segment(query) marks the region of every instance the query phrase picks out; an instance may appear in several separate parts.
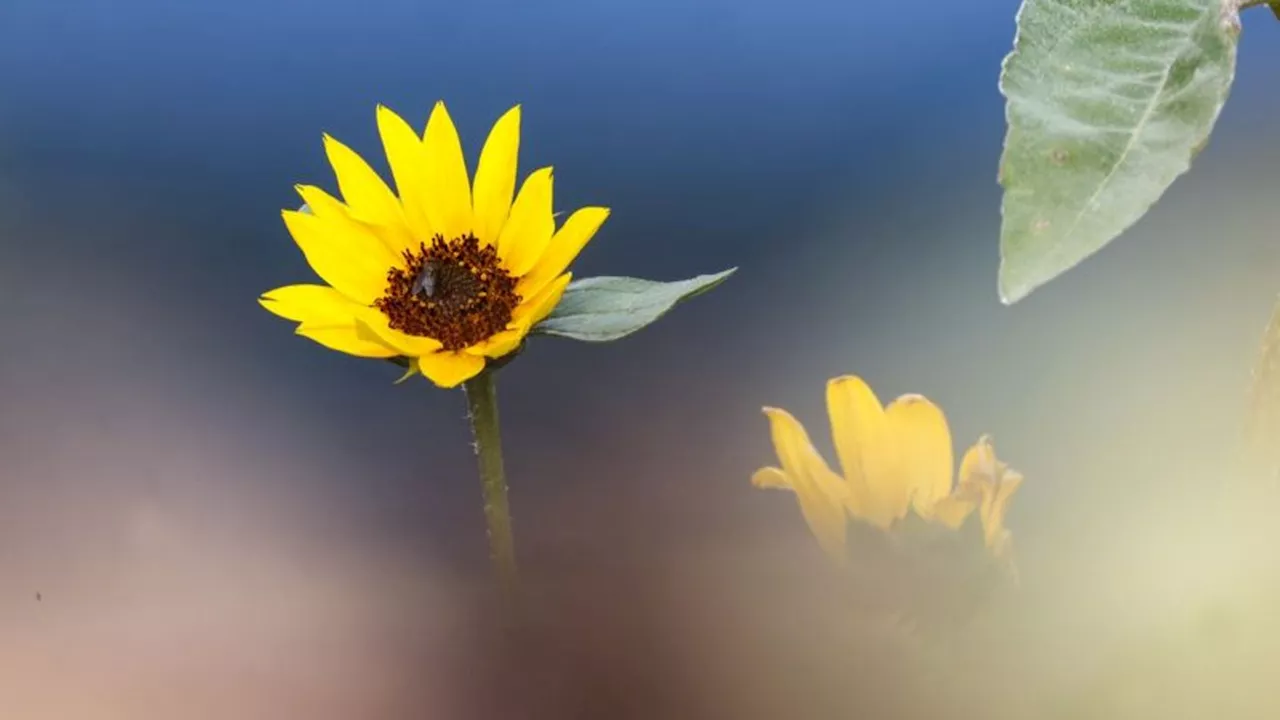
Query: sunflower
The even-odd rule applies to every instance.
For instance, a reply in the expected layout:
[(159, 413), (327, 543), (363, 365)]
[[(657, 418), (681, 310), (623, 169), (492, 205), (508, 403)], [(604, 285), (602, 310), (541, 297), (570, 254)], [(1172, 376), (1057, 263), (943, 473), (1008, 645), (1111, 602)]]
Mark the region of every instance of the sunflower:
[(296, 333), (336, 351), (368, 358), (405, 358), (411, 373), (420, 373), (440, 387), (454, 387), (480, 373), (488, 363), (517, 351), (532, 328), (557, 306), (572, 276), (566, 269), (610, 214), (606, 207), (586, 207), (571, 214), (558, 229), (553, 211), (553, 172), (550, 166), (533, 171), (515, 193), (521, 112), (517, 104), (495, 123), (484, 145), (472, 181), (456, 129), (442, 101), (436, 104), (421, 135), (388, 107), (377, 107), (377, 124), (397, 193), (354, 151), (326, 134), (323, 142), (342, 200), (311, 184), (297, 187), (305, 207), (282, 212), (285, 225), (315, 273), (327, 284), (288, 285), (265, 293), (259, 301), (268, 311), (297, 323)]
[(1008, 549), (1010, 535), (1003, 523), (1009, 500), (1023, 479), (997, 460), (988, 438), (984, 436), (964, 454), (957, 484), (952, 483), (952, 441), (944, 413), (923, 395), (903, 395), (884, 408), (867, 383), (854, 375), (832, 379), (827, 386), (827, 402), (834, 443), (844, 475), (834, 473), (814, 447), (802, 425), (786, 410), (764, 407), (781, 467), (764, 467), (751, 478), (756, 487), (795, 491), (803, 515), (821, 546), (834, 557), (844, 560), (848, 516), (886, 531), (913, 510), (922, 519), (957, 529), (976, 508), (979, 512), (987, 546), (996, 555)]

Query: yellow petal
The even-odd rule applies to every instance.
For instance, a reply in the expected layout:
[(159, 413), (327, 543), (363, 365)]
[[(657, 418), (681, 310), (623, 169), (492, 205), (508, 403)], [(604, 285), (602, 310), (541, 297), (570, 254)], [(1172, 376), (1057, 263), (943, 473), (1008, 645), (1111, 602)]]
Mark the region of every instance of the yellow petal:
[(1004, 525), (1009, 502), (1012, 496), (1022, 483), (1023, 479), (1022, 475), (1014, 471), (1006, 471), (998, 484), (993, 486), (989, 485), (983, 499), (982, 518), (987, 546), (993, 550), (998, 550), (1009, 534)]
[(944, 414), (936, 405), (920, 395), (904, 395), (893, 402), (886, 410), (886, 416), (899, 458), (902, 482), (916, 512), (926, 520), (932, 517), (934, 504), (951, 493), (953, 456), (949, 431)]
[(269, 311), (286, 319), (302, 323), (309, 322), (317, 324), (337, 324), (352, 323), (361, 307), (330, 286), (310, 284), (300, 284), (277, 288), (263, 294), (259, 300), (260, 304)]
[(886, 422), (884, 410), (871, 388), (860, 378), (853, 376), (842, 376), (830, 380), (827, 385), (827, 404), (834, 445), (854, 503), (849, 509), (853, 515), (881, 527), (886, 527), (894, 518), (885, 501), (872, 491), (886, 485), (885, 476), (893, 472), (886, 446)]
[(852, 517), (882, 528), (887, 528), (891, 523), (884, 512), (878, 509), (867, 487), (859, 487), (846, 483), (847, 493), (845, 497), (845, 506), (847, 511)]
[(385, 106), (379, 105), (377, 109), (377, 122), (386, 157), (400, 197), (405, 218), (417, 242), (428, 242), (435, 235), (427, 214), (429, 183), (425, 149), (419, 136), (399, 115)]
[(565, 291), (572, 278), (572, 273), (566, 273), (542, 289), (538, 295), (517, 307), (513, 314), (512, 324), (520, 327), (531, 328), (551, 313), (562, 298)]
[(370, 233), (379, 238), (392, 254), (399, 257), (402, 251), (409, 246), (410, 237), (408, 229), (403, 224), (387, 225), (378, 225), (364, 221), (354, 216), (346, 205), (318, 187), (298, 184), (295, 188), (312, 213), (329, 223), (340, 225), (345, 223), (355, 226), (354, 232)]
[(528, 333), (528, 326), (519, 326), (499, 332), (478, 344), (464, 349), (469, 354), (492, 358), (500, 358), (516, 350)]
[(986, 545), (997, 557), (1006, 551), (1012, 534), (1004, 527), (1004, 520), (1011, 497), (1024, 481), (1020, 473), (1008, 469), (996, 456), (988, 436), (983, 436), (967, 453), (961, 464), (957, 495), (962, 495), (967, 499), (977, 497)]
[(287, 228), (314, 271), (326, 282), (351, 299), (367, 306), (385, 290), (387, 270), (400, 262), (378, 237), (350, 223), (343, 223), (300, 212), (285, 210), (282, 214)]
[(533, 326), (546, 317), (559, 302), (572, 277), (572, 273), (567, 273), (545, 288), (538, 296), (524, 301), (514, 310), (512, 319), (505, 330), (480, 343), (464, 350), (468, 353), (493, 358), (501, 357), (515, 350)]
[(847, 543), (847, 519), (842, 505), (838, 503), (833, 504), (828, 497), (812, 486), (801, 485), (796, 487), (796, 493), (803, 517), (824, 552), (835, 561), (842, 564), (848, 560)]
[(803, 514), (811, 530), (825, 551), (838, 560), (844, 560), (847, 528), (845, 510), (846, 485), (827, 467), (825, 462), (813, 447), (802, 425), (792, 416), (784, 410), (766, 407), (764, 411), (769, 420), (773, 442), (784, 472), (790, 478)]
[(803, 426), (788, 412), (779, 408), (765, 407), (763, 411), (769, 421), (772, 440), (783, 470), (797, 484), (807, 482), (828, 492), (836, 500), (842, 502), (845, 493), (843, 481), (830, 470), (825, 461), (813, 446)]
[(446, 352), (440, 352), (418, 357), (418, 366), (422, 374), (438, 386), (444, 388), (452, 388), (473, 377), (483, 370), (486, 362), (484, 358), (464, 353)]
[(956, 529), (960, 527), (968, 516), (973, 512), (977, 505), (975, 501), (953, 495), (939, 500), (933, 507), (933, 519), (952, 529)]
[(958, 478), (956, 492), (972, 499), (978, 498), (982, 484), (994, 482), (997, 478), (997, 460), (989, 436), (982, 436), (975, 444), (968, 449), (962, 459), (958, 473)]
[(454, 239), (472, 231), (472, 211), (470, 182), (458, 134), (443, 102), (437, 102), (428, 120), (423, 141), (427, 174), (426, 213), (432, 228), (447, 239)]
[(511, 212), (499, 236), (497, 250), (505, 266), (512, 275), (518, 277), (525, 275), (533, 267), (546, 251), (555, 230), (555, 222), (552, 216), (553, 181), (553, 168), (547, 167), (536, 170), (525, 181), (511, 208)]
[(296, 334), (310, 339), (330, 349), (359, 357), (374, 358), (388, 358), (398, 356), (399, 352), (380, 342), (370, 341), (358, 332), (353, 321), (343, 325), (311, 325), (304, 323), (297, 327)]
[(998, 491), (994, 500), (994, 510), (1002, 522), (1012, 496), (1021, 485), (1024, 479), (1022, 475), (1016, 471), (1006, 470), (1001, 480)]
[(544, 253), (528, 273), (518, 283), (516, 291), (526, 298), (535, 294), (565, 270), (595, 234), (610, 214), (609, 209), (601, 207), (586, 207), (573, 213), (553, 236)]
[(355, 152), (326, 133), (324, 140), (326, 153), (335, 173), (340, 191), (353, 216), (360, 220), (377, 226), (404, 227), (405, 223), (399, 201), (379, 175)]
[(345, 204), (322, 189), (315, 186), (299, 184), (295, 185), (295, 189), (309, 208), (311, 213), (325, 220), (350, 220), (351, 216), (349, 209)]
[(419, 357), (434, 353), (441, 349), (442, 345), (437, 339), (410, 335), (389, 327), (386, 317), (378, 310), (370, 308), (357, 315), (355, 322), (357, 331), (362, 337), (371, 342), (380, 342), (397, 350), (399, 354), (409, 357)]
[(504, 114), (494, 125), (481, 153), (475, 177), (473, 205), (474, 217), (474, 232), (482, 244), (495, 243), (511, 209), (518, 164), (518, 152), (520, 137), (521, 107), (517, 105)]
[(277, 315), (301, 323), (295, 332), (331, 349), (357, 356), (383, 358), (395, 356), (397, 352), (383, 343), (369, 340), (357, 334), (354, 317), (363, 309), (331, 287), (318, 285), (293, 285), (275, 289), (264, 294), (259, 301), (264, 308)]
[(775, 467), (765, 467), (756, 471), (751, 478), (751, 482), (754, 487), (765, 489), (779, 489), (792, 490), (791, 481), (784, 471)]

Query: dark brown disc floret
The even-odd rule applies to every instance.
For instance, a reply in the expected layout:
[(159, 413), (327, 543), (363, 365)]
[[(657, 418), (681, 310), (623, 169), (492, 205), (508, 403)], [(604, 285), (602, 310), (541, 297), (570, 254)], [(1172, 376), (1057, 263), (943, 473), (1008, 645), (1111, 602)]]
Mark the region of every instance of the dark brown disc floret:
[(403, 251), (404, 265), (390, 269), (387, 276), (387, 288), (383, 296), (374, 302), (374, 306), (386, 315), (391, 328), (415, 336), (434, 338), (441, 342), (445, 351), (457, 351), (481, 342), (505, 329), (522, 299), (515, 291), (516, 281), (503, 266), (492, 244), (481, 247), (477, 237), (469, 234), (447, 241), (439, 234), (428, 244), (420, 243), (418, 248)]

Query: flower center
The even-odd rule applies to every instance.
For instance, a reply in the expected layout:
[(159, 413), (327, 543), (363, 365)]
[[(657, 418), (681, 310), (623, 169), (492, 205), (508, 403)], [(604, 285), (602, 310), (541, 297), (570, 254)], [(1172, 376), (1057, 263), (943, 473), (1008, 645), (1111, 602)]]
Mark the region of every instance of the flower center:
[(428, 244), (420, 243), (418, 250), (404, 250), (405, 265), (388, 270), (386, 292), (373, 304), (388, 317), (390, 328), (415, 336), (428, 337), (441, 341), (445, 351), (457, 351), (476, 344), (505, 329), (522, 298), (515, 292), (516, 281), (502, 265), (492, 244), (481, 248), (477, 237), (469, 234), (447, 241), (439, 234)]

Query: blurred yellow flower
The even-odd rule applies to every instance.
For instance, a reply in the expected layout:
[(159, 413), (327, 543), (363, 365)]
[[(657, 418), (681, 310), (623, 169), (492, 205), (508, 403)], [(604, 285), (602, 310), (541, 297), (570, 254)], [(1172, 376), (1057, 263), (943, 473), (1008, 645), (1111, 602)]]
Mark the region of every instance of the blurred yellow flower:
[(782, 468), (766, 467), (755, 472), (751, 482), (758, 488), (789, 489), (795, 492), (803, 515), (811, 530), (824, 550), (834, 558), (844, 559), (846, 547), (846, 506), (850, 489), (849, 484), (830, 470), (810, 441), (802, 425), (785, 410), (767, 407), (763, 409), (770, 421), (772, 437)]
[(336, 175), (341, 201), (315, 186), (298, 186), (306, 208), (282, 213), (286, 226), (312, 268), (326, 284), (289, 285), (264, 294), (260, 303), (271, 312), (298, 323), (297, 333), (334, 350), (362, 357), (408, 359), (411, 372), (420, 372), (440, 387), (453, 387), (480, 373), (488, 361), (516, 351), (531, 328), (555, 308), (571, 278), (566, 268), (609, 216), (608, 208), (590, 207), (575, 211), (557, 230), (553, 212), (553, 180), (551, 167), (534, 170), (515, 194), (521, 111), (517, 105), (497, 120), (481, 152), (473, 181), (469, 176), (458, 134), (443, 103), (436, 103), (422, 136), (386, 106), (377, 107), (377, 124), (398, 196), (358, 154), (328, 135), (323, 138), (327, 155)]
[(997, 460), (988, 438), (983, 437), (967, 451), (960, 465), (958, 483), (952, 485), (952, 442), (945, 416), (937, 406), (921, 395), (903, 395), (884, 407), (863, 379), (845, 375), (827, 383), (827, 403), (833, 438), (844, 476), (834, 473), (812, 444), (802, 425), (786, 411), (768, 407), (763, 410), (770, 422), (772, 438), (781, 467), (764, 467), (751, 478), (755, 487), (794, 490), (803, 514), (820, 545), (835, 558), (844, 560), (848, 515), (886, 531), (912, 509), (920, 518), (956, 529), (978, 508), (987, 545), (997, 555), (1007, 548), (1010, 536), (1003, 523), (1009, 500), (1022, 478)]
[(1012, 494), (1022, 485), (1023, 476), (997, 459), (988, 437), (984, 436), (969, 451), (962, 462), (957, 495), (963, 496), (965, 502), (975, 502), (978, 508), (986, 545), (997, 557), (1007, 555), (1011, 542), (1011, 532), (1004, 526), (1004, 520)]

